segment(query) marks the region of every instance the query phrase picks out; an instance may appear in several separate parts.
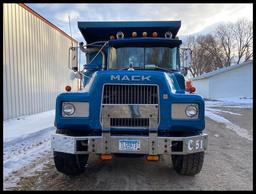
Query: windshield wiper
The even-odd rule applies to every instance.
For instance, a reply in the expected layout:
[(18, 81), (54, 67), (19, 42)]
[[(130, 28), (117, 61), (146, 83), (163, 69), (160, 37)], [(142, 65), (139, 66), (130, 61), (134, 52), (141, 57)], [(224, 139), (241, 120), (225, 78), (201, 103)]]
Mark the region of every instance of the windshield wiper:
[[(118, 70), (128, 70), (128, 69), (132, 67), (124, 67), (126, 68), (122, 68)], [(133, 67), (131, 68), (136, 69), (142, 69), (144, 68), (137, 67)]]
[(154, 69), (152, 69), (152, 70), (156, 69), (166, 71), (168, 72), (177, 71), (173, 69), (169, 69), (157, 66), (156, 64)]
[[(133, 69), (136, 69), (139, 70), (137, 69), (142, 70), (160, 70), (169, 72), (178, 71), (174, 69), (169, 69), (157, 66), (154, 66), (154, 68), (147, 68), (149, 69), (137, 67), (133, 67)], [(120, 70), (127, 70), (131, 67), (127, 67), (119, 69)]]

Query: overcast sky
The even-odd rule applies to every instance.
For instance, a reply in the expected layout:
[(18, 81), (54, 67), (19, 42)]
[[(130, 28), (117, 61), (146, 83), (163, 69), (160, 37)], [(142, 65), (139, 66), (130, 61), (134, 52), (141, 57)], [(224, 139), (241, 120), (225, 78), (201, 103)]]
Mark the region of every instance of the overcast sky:
[(158, 21), (163, 20), (161, 21), (182, 20), (181, 28), (178, 35), (186, 35), (201, 32), (206, 32), (208, 27), (212, 28), (220, 23), (227, 22), (234, 22), (241, 18), (246, 18), (252, 21), (253, 9), (253, 4), (101, 4), (46, 4), (40, 4), (26, 4), (31, 8), (64, 31), (70, 35), (68, 16), (70, 15), (72, 27), (72, 34), (75, 39), (79, 41), (84, 41), (77, 27), (77, 21), (149, 21), (154, 20)]

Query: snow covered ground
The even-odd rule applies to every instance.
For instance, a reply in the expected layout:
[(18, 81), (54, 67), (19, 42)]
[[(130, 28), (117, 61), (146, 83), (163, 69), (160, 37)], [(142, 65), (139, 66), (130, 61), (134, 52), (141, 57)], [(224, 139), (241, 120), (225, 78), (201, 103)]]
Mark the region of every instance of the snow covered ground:
[[(249, 98), (224, 98), (213, 101), (205, 101), (205, 116), (215, 121), (216, 122), (225, 124), (226, 128), (232, 130), (238, 135), (251, 141), (253, 140), (252, 136), (248, 133), (247, 129), (245, 129), (237, 125), (236, 125), (227, 119), (220, 115), (222, 113), (227, 113), (233, 115), (241, 116), (241, 114), (223, 110), (222, 111), (221, 107), (244, 108), (252, 108), (253, 106), (253, 99)], [(215, 108), (218, 107), (220, 108)]]
[(24, 116), (4, 121), (4, 126), (3, 124), (4, 132), (4, 142), (9, 142), (18, 138), (19, 139), (25, 138), (30, 135), (34, 133), (37, 133), (43, 129), (50, 128), (48, 127), (53, 127), (54, 122), (55, 110), (50, 110), (52, 111), (48, 111), (28, 116)]
[(4, 157), (3, 165), (3, 169), (4, 179), (10, 181), (4, 181), (4, 187), (16, 186), (14, 185), (18, 181), (18, 177), (14, 174), (23, 168), (24, 172), (28, 173), (33, 171), (30, 166), (28, 170), (24, 167), (28, 166), (38, 161), (42, 157), (50, 153), (50, 135), (54, 133), (55, 130), (54, 125), (54, 110), (51, 111), (49, 111), (33, 115), (21, 117), (14, 119), (4, 121), (4, 142), (3, 159)]
[(205, 101), (206, 107), (225, 107), (242, 108), (252, 108), (253, 106), (253, 99), (251, 98), (218, 98), (220, 99), (212, 100), (207, 100)]

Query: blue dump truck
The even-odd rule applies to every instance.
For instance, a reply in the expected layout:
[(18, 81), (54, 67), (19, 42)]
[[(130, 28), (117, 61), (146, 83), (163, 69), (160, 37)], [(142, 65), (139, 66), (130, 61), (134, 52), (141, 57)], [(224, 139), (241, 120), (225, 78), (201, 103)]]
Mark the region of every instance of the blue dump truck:
[[(114, 157), (122, 156), (129, 157), (134, 156), (143, 157), (149, 161), (158, 161), (162, 155), (169, 155), (175, 171), (183, 175), (194, 175), (200, 172), (203, 164), (204, 154), (207, 147), (207, 134), (203, 133), (205, 126), (205, 105), (202, 97), (186, 90), (186, 82), (184, 76), (184, 67), (181, 66), (180, 57), (182, 41), (176, 36), (181, 25), (181, 21), (161, 21), (123, 22), (78, 22), (79, 29), (87, 43), (81, 43), (76, 47), (70, 47), (71, 59), (70, 67), (83, 84), (82, 90), (75, 92), (67, 91), (57, 96), (55, 121), (56, 133), (51, 138), (51, 143), (55, 165), (58, 171), (67, 175), (76, 175), (84, 172), (90, 154), (97, 154), (101, 160), (110, 160)], [(78, 48), (86, 58), (86, 63), (81, 71), (76, 61)]]

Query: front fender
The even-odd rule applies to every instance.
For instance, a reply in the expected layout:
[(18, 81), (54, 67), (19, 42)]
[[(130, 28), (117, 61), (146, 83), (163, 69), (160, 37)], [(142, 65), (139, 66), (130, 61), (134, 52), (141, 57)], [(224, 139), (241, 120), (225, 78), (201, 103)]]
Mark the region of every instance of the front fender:
[[(93, 110), (94, 104), (95, 103), (89, 93), (85, 92), (73, 92), (69, 93), (63, 93), (57, 96), (56, 101), (55, 116), (55, 120), (54, 124), (56, 128), (62, 129), (83, 130), (100, 130), (101, 128), (98, 117)], [(66, 117), (62, 117), (62, 102), (87, 102), (90, 104), (89, 109), (89, 117), (70, 118)]]

